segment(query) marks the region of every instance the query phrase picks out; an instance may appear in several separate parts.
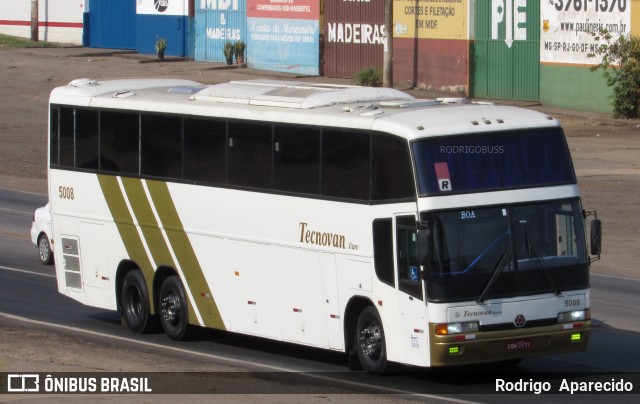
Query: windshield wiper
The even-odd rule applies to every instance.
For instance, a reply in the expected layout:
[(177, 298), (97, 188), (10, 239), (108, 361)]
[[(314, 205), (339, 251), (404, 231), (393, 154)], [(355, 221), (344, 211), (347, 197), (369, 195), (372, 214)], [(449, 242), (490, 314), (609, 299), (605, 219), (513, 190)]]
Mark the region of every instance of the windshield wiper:
[(528, 234), (528, 230), (526, 224), (524, 227), (524, 235), (525, 243), (527, 247), (527, 255), (530, 261), (535, 261), (539, 267), (543, 269), (544, 273), (550, 284), (551, 288), (556, 295), (560, 295), (561, 291), (555, 284), (553, 277), (549, 268), (544, 261), (541, 255), (535, 246), (531, 242)]
[(507, 242), (505, 239), (505, 251), (500, 257), (493, 269), (491, 278), (481, 294), (476, 301), (477, 303), (482, 304), (486, 299), (489, 291), (501, 273), (504, 266), (511, 261), (512, 254)]

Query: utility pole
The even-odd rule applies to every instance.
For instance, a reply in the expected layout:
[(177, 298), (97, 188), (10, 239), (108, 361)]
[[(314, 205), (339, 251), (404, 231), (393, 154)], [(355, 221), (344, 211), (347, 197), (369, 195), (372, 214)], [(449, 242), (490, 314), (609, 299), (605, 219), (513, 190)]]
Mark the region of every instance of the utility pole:
[(384, 45), (383, 62), (383, 87), (393, 87), (393, 10), (393, 0), (385, 0), (384, 10), (385, 14), (385, 19), (384, 23), (385, 27), (386, 40)]
[(38, 12), (38, 0), (31, 0), (31, 40), (34, 41), (38, 41), (38, 21), (39, 17)]

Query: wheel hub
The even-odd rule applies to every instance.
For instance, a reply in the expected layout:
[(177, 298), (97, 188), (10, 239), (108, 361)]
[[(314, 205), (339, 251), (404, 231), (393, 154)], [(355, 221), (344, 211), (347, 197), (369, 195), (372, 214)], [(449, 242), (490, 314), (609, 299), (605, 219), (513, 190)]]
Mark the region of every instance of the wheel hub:
[(162, 299), (161, 304), (161, 312), (162, 318), (166, 321), (173, 323), (175, 322), (178, 316), (179, 304), (179, 300), (175, 294), (169, 294)]
[(377, 361), (381, 357), (382, 349), (382, 340), (381, 331), (379, 327), (374, 324), (368, 324), (360, 333), (359, 339), (361, 350), (369, 360), (373, 361)]

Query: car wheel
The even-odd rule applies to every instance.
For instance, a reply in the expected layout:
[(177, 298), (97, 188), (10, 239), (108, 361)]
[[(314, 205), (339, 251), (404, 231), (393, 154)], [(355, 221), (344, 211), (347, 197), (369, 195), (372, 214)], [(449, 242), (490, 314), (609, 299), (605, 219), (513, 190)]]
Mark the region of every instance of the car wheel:
[(49, 265), (53, 263), (53, 254), (51, 250), (49, 241), (47, 236), (43, 232), (38, 238), (38, 248), (39, 256), (41, 263), (45, 265)]
[(167, 278), (164, 282), (161, 288), (159, 305), (160, 309), (160, 321), (163, 328), (168, 337), (173, 340), (187, 340), (190, 336), (190, 328), (188, 320), (188, 306), (183, 285), (179, 277), (174, 275)]
[(387, 366), (386, 347), (386, 342), (381, 320), (377, 311), (374, 307), (368, 306), (361, 313), (358, 319), (355, 340), (357, 354), (363, 369), (370, 373), (383, 373)]
[(144, 333), (152, 331), (154, 328), (153, 319), (150, 315), (149, 296), (145, 280), (141, 271), (136, 269), (128, 272), (125, 276), (122, 289), (121, 300), (122, 305), (121, 314), (127, 325), (130, 330), (136, 333)]

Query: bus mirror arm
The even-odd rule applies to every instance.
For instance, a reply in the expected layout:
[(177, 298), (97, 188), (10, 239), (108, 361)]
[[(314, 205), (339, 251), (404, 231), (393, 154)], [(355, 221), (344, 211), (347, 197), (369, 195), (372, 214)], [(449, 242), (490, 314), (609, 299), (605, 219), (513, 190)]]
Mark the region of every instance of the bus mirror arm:
[(591, 263), (600, 259), (601, 252), (602, 246), (602, 227), (601, 220), (598, 219), (596, 211), (588, 211), (590, 212), (583, 211), (583, 216), (585, 217), (593, 215), (594, 217), (590, 224), (590, 255), (594, 256), (589, 258), (589, 262)]
[(429, 237), (430, 237), (428, 228), (420, 226), (417, 231), (418, 245), (418, 256), (420, 265), (426, 267), (427, 265), (430, 253), (429, 248)]

